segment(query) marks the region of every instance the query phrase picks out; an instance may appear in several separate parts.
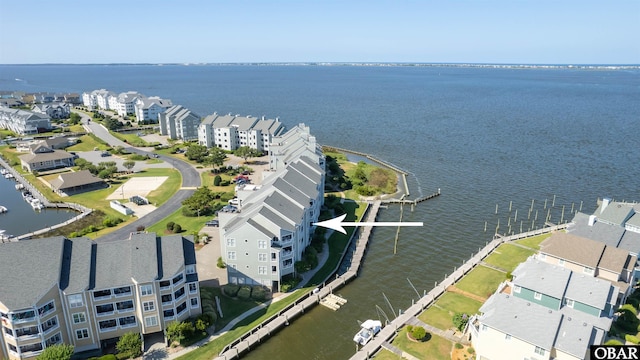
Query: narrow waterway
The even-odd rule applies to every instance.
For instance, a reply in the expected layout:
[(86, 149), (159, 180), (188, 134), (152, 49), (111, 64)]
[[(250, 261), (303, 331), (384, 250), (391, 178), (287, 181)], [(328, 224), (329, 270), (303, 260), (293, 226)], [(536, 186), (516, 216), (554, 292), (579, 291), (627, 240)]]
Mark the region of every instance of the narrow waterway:
[(7, 234), (17, 236), (34, 231), (49, 227), (68, 220), (77, 215), (78, 213), (72, 210), (64, 209), (47, 209), (39, 211), (35, 211), (22, 197), (21, 192), (15, 189), (16, 181), (5, 179), (4, 176), (0, 176), (0, 205), (7, 207), (9, 212), (0, 215), (0, 230), (5, 230)]

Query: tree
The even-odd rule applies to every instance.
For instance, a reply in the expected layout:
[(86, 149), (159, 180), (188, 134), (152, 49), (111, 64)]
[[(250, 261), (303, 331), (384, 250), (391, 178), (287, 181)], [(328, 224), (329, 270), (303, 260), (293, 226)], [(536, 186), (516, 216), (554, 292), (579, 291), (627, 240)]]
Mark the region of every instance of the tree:
[(166, 336), (170, 344), (172, 344), (175, 342), (180, 343), (195, 330), (191, 322), (178, 322), (174, 321), (167, 325), (165, 332), (166, 332)]
[(260, 153), (255, 149), (251, 148), (247, 146), (242, 146), (235, 150), (234, 153), (237, 156), (243, 158), (245, 162), (249, 158), (256, 157), (260, 156)]
[(184, 204), (183, 213), (186, 216), (211, 215), (213, 213), (214, 209), (215, 196), (211, 190), (207, 187), (201, 187), (196, 190), (192, 196), (186, 199), (182, 203), (183, 206)]
[(127, 160), (128, 161), (124, 161), (122, 165), (129, 171), (135, 166), (135, 161)]
[(66, 344), (57, 344), (51, 345), (46, 347), (43, 351), (37, 358), (37, 360), (70, 360), (74, 352), (74, 346)]
[(197, 144), (191, 144), (187, 149), (185, 153), (185, 156), (190, 160), (191, 160), (195, 161), (199, 163), (203, 161), (203, 157), (204, 159), (208, 154), (208, 150), (206, 146)]
[(222, 180), (221, 176), (220, 175), (216, 175), (214, 178), (213, 185), (215, 186), (219, 186)]
[(74, 125), (78, 124), (80, 123), (82, 118), (81, 117), (78, 113), (72, 112), (69, 119), (69, 124)]
[(419, 326), (416, 326), (412, 328), (411, 333), (411, 337), (415, 338), (414, 339), (419, 341), (426, 337), (426, 331), (423, 327)]
[(142, 342), (140, 334), (135, 332), (127, 332), (121, 336), (116, 345), (116, 349), (118, 353), (123, 355), (127, 358), (135, 358), (142, 355)]

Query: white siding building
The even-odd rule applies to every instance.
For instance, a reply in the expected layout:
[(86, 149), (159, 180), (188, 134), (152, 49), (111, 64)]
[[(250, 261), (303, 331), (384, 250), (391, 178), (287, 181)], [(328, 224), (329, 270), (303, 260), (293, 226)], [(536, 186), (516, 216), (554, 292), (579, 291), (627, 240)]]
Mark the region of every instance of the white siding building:
[(200, 144), (209, 147), (215, 146), (227, 150), (234, 150), (240, 147), (245, 146), (264, 152), (268, 152), (270, 143), (274, 137), (282, 134), (285, 130), (284, 126), (276, 119), (255, 118), (250, 116), (242, 117), (238, 115), (219, 115), (215, 113), (204, 118), (198, 129), (198, 140)]
[(167, 135), (172, 139), (181, 139), (186, 141), (195, 140), (198, 138), (198, 127), (201, 121), (200, 116), (185, 108), (180, 105), (175, 105), (158, 115), (161, 135)]
[(144, 121), (150, 121), (154, 122), (158, 121), (158, 115), (166, 110), (173, 105), (170, 100), (162, 99), (158, 97), (150, 97), (148, 98), (140, 98), (136, 100), (135, 107), (136, 120), (139, 122)]

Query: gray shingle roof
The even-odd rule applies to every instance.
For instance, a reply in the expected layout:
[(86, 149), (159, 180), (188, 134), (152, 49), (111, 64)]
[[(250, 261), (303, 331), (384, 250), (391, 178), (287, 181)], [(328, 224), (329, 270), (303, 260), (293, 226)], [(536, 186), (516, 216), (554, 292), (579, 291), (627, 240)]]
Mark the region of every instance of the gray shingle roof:
[(78, 293), (92, 288), (95, 274), (91, 272), (92, 266), (92, 260), (96, 248), (96, 244), (88, 238), (81, 237), (66, 240), (72, 246), (69, 253), (70, 259), (70, 264), (67, 279), (67, 284), (62, 284), (62, 279), (66, 276), (61, 274), (61, 289), (67, 294)]
[(616, 202), (602, 202), (601, 204), (594, 214), (599, 220), (601, 219), (610, 222), (614, 224), (623, 226), (626, 219), (633, 215), (634, 213), (633, 205), (631, 204)]
[(32, 306), (53, 287), (57, 287), (59, 282), (62, 268), (64, 237), (58, 237), (6, 243), (0, 243), (0, 282), (0, 302), (10, 310), (17, 310)]
[(562, 320), (555, 340), (555, 346), (557, 350), (570, 354), (578, 358), (585, 358), (590, 345), (601, 344), (604, 338), (604, 330), (596, 328), (593, 325), (565, 315)]
[(52, 187), (57, 190), (62, 190), (72, 188), (79, 186), (101, 183), (105, 181), (95, 176), (88, 170), (81, 170), (76, 172), (59, 174), (58, 178), (49, 181)]
[(286, 230), (293, 231), (295, 230), (294, 226), (295, 222), (291, 223), (291, 220), (286, 220), (283, 216), (278, 214), (266, 207), (262, 207), (259, 211), (258, 214), (262, 215), (265, 219), (275, 224), (279, 227)]
[(303, 208), (299, 205), (291, 201), (278, 192), (274, 192), (264, 200), (264, 204), (268, 206), (273, 210), (278, 213), (283, 215), (284, 217), (297, 224), (301, 223), (303, 218), (304, 212)]
[(565, 297), (597, 308), (597, 309), (604, 310), (607, 303), (615, 304), (619, 288), (612, 286), (610, 281), (573, 272), (566, 288)]
[(514, 284), (558, 299), (562, 299), (571, 275), (571, 271), (563, 267), (554, 266), (550, 264), (530, 258), (524, 262), (517, 266), (517, 268), (512, 272)]
[(481, 315), (478, 319), (485, 325), (549, 351), (552, 349), (562, 317), (562, 313), (506, 294), (499, 293), (493, 295), (484, 303), (480, 309)]
[(165, 236), (160, 239), (161, 243), (162, 258), (163, 278), (165, 279), (173, 277), (181, 268), (184, 264), (184, 252), (182, 240), (182, 236), (177, 234), (173, 235)]

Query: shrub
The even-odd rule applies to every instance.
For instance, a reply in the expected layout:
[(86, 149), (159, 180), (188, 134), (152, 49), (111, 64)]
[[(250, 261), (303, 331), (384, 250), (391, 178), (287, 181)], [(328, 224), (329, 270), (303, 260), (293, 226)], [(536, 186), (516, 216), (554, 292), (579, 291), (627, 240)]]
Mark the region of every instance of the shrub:
[(170, 231), (172, 231), (175, 224), (175, 223), (171, 221), (166, 224), (166, 229)]
[(173, 229), (172, 229), (174, 233), (180, 233), (182, 232), (182, 228), (181, 225), (176, 223), (175, 225), (174, 223)]
[(475, 352), (474, 348), (471, 347), (470, 346), (467, 350), (468, 353), (472, 354), (476, 353)]
[(37, 358), (37, 359), (42, 360), (70, 360), (74, 352), (74, 346), (65, 344), (57, 344), (53, 345), (47, 346)]
[(462, 331), (465, 327), (468, 321), (469, 317), (467, 314), (463, 313), (456, 313), (453, 317), (453, 322), (455, 327), (460, 331)]
[(257, 285), (253, 287), (251, 291), (251, 298), (257, 301), (264, 301), (266, 298), (266, 291), (264, 287)]
[(630, 343), (635, 344), (640, 344), (640, 339), (636, 336), (629, 334), (628, 333), (625, 337), (625, 340)]
[(136, 231), (141, 232), (145, 230), (145, 226), (143, 225), (139, 225), (136, 227)]
[(214, 186), (220, 186), (220, 184), (222, 180), (221, 176), (220, 175), (216, 175), (213, 182)]
[(121, 354), (127, 358), (135, 358), (142, 355), (142, 341), (139, 333), (135, 332), (127, 332), (121, 336), (116, 345), (116, 348), (119, 354)]
[(407, 332), (410, 333), (411, 333), (414, 327), (412, 326), (414, 325), (407, 325)]
[(227, 284), (223, 286), (223, 292), (227, 295), (232, 297), (236, 297), (240, 288), (240, 286), (235, 284)]
[(456, 343), (455, 346), (456, 349), (462, 349), (464, 346), (462, 344), (458, 343)]
[(192, 334), (195, 329), (192, 323), (187, 321), (188, 322), (176, 322), (174, 321), (167, 325), (166, 330), (166, 336), (170, 344), (176, 343), (181, 343), (184, 339)]
[(224, 180), (220, 182), (219, 186), (226, 186), (230, 185), (230, 181), (226, 180)]
[(243, 285), (239, 290), (237, 294), (237, 297), (243, 300), (249, 300), (251, 296), (251, 287), (247, 285)]
[(219, 257), (217, 260), (217, 267), (221, 269), (227, 268), (226, 267), (226, 265), (223, 260), (222, 257)]
[(625, 345), (622, 342), (616, 339), (610, 339), (605, 342), (604, 345)]
[(411, 336), (415, 339), (418, 340), (422, 340), (426, 335), (426, 331), (423, 327), (419, 326), (415, 326), (412, 330), (411, 332)]

